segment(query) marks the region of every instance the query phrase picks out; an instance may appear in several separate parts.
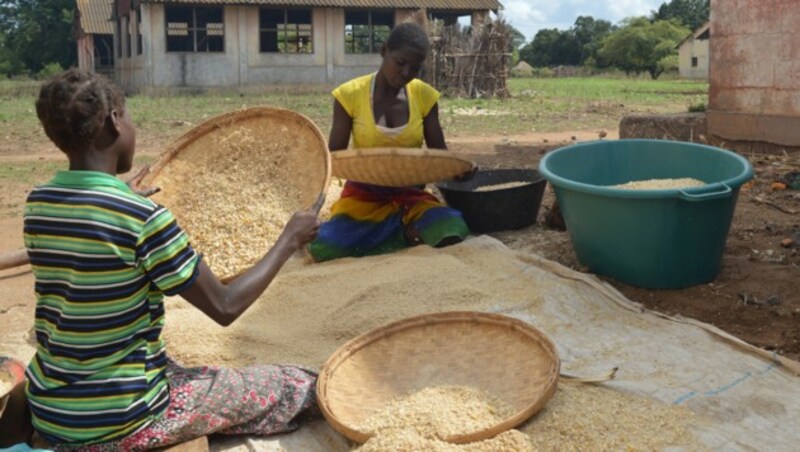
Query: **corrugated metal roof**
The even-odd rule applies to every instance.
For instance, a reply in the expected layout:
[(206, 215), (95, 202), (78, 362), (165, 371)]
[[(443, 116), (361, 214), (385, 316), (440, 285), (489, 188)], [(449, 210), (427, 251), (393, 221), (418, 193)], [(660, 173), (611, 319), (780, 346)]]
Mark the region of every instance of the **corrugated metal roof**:
[(80, 25), (84, 33), (89, 34), (113, 34), (113, 25), (111, 21), (113, 6), (113, 0), (76, 0), (78, 10), (80, 13)]
[(685, 38), (681, 42), (677, 44), (676, 48), (679, 48), (685, 43), (691, 39), (697, 39), (704, 33), (710, 31), (710, 21), (708, 21), (693, 31)]
[(473, 10), (497, 10), (503, 8), (499, 0), (375, 0), (142, 0), (143, 3), (176, 3), (199, 4), (235, 4), (258, 5), (293, 6), (318, 7), (365, 8), (414, 9), (423, 8), (438, 10), (464, 11)]

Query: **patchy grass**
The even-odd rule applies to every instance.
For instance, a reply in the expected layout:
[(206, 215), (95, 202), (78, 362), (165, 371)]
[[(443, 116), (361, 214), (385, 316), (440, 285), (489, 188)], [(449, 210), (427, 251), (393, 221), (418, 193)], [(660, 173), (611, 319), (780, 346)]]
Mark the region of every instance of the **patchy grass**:
[(270, 106), (284, 108), (299, 112), (307, 116), (320, 127), (326, 135), (330, 127), (330, 114), (332, 107), (332, 98), (327, 92), (301, 93), (286, 90), (282, 91), (256, 94), (220, 93), (210, 93), (199, 95), (157, 96), (153, 97), (141, 96), (132, 96), (128, 101), (134, 120), (142, 135), (149, 134), (168, 140), (178, 136), (200, 122), (212, 117), (235, 109), (258, 106)]
[[(512, 97), (508, 99), (460, 99), (442, 98), (440, 102), (440, 116), (447, 136), (460, 136), (591, 130), (616, 128), (622, 116), (632, 113), (659, 112), (686, 112), (690, 106), (706, 105), (708, 84), (694, 81), (611, 78), (587, 78), (535, 79), (510, 79), (509, 84)], [(243, 107), (268, 105), (286, 108), (305, 114), (318, 125), (326, 136), (330, 127), (332, 99), (327, 89), (288, 87), (242, 93), (221, 91), (190, 94), (185, 92), (168, 92), (152, 96), (134, 95), (127, 101), (138, 129), (137, 138), (140, 150), (148, 150), (147, 154), (138, 153), (134, 171), (122, 179), (133, 175), (140, 165), (152, 162), (155, 153), (167, 143), (200, 122), (215, 115)], [(39, 83), (30, 81), (5, 81), (0, 81), (0, 155), (19, 156), (43, 151), (58, 153), (44, 134), (35, 113), (34, 103)], [(19, 215), (28, 191), (35, 185), (46, 181), (59, 169), (66, 168), (66, 159), (0, 162), (0, 185), (5, 188), (0, 194), (0, 216)]]
[(67, 168), (66, 162), (52, 161), (47, 161), (17, 162), (0, 164), (0, 183), (10, 182), (20, 184), (24, 184), (33, 186), (44, 182), (51, 178), (56, 171)]
[[(61, 160), (53, 160), (17, 161), (0, 163), (0, 184), (11, 182), (32, 187), (45, 182), (51, 178), (57, 171), (67, 169), (68, 165), (66, 156)], [(155, 157), (151, 155), (136, 155), (134, 159), (134, 164), (137, 168), (142, 165), (151, 163)]]
[[(440, 102), (440, 116), (447, 135), (517, 134), (522, 133), (606, 129), (616, 128), (622, 116), (633, 113), (651, 113), (684, 112), (692, 105), (707, 103), (708, 84), (704, 82), (677, 80), (652, 80), (637, 78), (582, 77), (545, 79), (515, 78), (508, 80), (512, 97), (508, 99), (459, 99), (443, 98)], [(291, 109), (307, 115), (327, 135), (331, 121), (332, 98), (326, 89), (285, 87), (244, 93), (219, 91), (194, 94), (176, 92), (153, 96), (133, 95), (128, 100), (141, 142), (158, 147), (188, 130), (194, 125), (217, 114), (244, 107), (267, 105)], [(21, 154), (30, 146), (47, 146), (48, 142), (40, 127), (34, 110), (35, 82), (21, 82), (3, 81), (0, 85), (0, 125), (3, 131), (0, 142), (0, 154)]]
[[(57, 171), (68, 168), (67, 160), (64, 156), (63, 159), (55, 160), (47, 159), (43, 160), (0, 162), (0, 186), (4, 188), (0, 194), (0, 218), (17, 216), (22, 214), (25, 200), (31, 189), (51, 179)], [(119, 178), (126, 180), (136, 174), (141, 166), (152, 162), (155, 157), (151, 155), (136, 155), (134, 159), (134, 167), (132, 171)]]
[(707, 102), (708, 83), (703, 82), (676, 80), (658, 80), (586, 77), (550, 79), (516, 78), (508, 80), (512, 95), (511, 99), (444, 99), (441, 103), (443, 124), (448, 132), (467, 135), (481, 133), (516, 134), (530, 132), (549, 132), (602, 129), (615, 129), (623, 116), (633, 113), (669, 113), (686, 112), (691, 105)]

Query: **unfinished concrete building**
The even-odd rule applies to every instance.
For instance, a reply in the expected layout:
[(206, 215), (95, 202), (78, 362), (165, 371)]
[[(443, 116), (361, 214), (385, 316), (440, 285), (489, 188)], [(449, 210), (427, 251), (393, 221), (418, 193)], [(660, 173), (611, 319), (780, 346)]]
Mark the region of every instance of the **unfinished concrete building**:
[(170, 87), (237, 87), (273, 84), (333, 85), (377, 69), (380, 62), (379, 49), (392, 27), (423, 8), (429, 16), (452, 23), (460, 17), (471, 16), (474, 22), (501, 8), (498, 0), (152, 0), (114, 0), (114, 46), (116, 54), (115, 81), (128, 90)]
[(113, 0), (76, 0), (77, 11), (75, 18), (74, 28), (78, 51), (78, 64), (81, 69), (93, 71), (110, 77), (114, 77), (114, 27), (111, 21), (113, 6)]

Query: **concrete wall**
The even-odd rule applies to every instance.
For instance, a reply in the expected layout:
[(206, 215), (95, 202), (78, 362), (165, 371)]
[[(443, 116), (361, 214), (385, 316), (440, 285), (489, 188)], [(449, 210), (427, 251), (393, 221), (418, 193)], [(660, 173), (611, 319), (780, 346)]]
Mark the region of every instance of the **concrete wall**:
[(80, 38), (77, 39), (78, 67), (82, 70), (89, 71), (94, 69), (94, 43), (92, 35), (83, 34)]
[[(163, 87), (195, 87), (238, 86), (241, 82), (240, 60), (242, 51), (246, 52), (240, 35), (239, 16), (240, 6), (226, 6), (223, 13), (224, 33), (224, 52), (166, 52), (164, 4), (149, 4), (149, 12), (147, 16), (149, 24), (148, 40), (150, 45), (148, 50), (146, 70), (148, 74), (146, 86)], [(144, 85), (137, 83), (137, 88)]]
[[(680, 76), (684, 78), (701, 79), (707, 79), (709, 75), (709, 69), (710, 57), (709, 52), (710, 44), (708, 39), (696, 39), (692, 38), (684, 42), (679, 49), (679, 68)], [(692, 66), (692, 58), (697, 58), (697, 67)]]
[(789, 146), (800, 146), (800, 45), (800, 10), (797, 0), (711, 0), (711, 62), (710, 66), (709, 133), (730, 140), (759, 141)]
[[(78, 54), (78, 67), (83, 70), (93, 71), (113, 78), (115, 76), (113, 66), (106, 65), (102, 65), (104, 62), (102, 57), (98, 58), (98, 55), (105, 55), (106, 49), (105, 40), (111, 37), (113, 42), (113, 36), (107, 35), (82, 34), (76, 41)], [(113, 58), (116, 59), (116, 54)]]
[[(118, 83), (130, 90), (166, 87), (241, 87), (250, 85), (283, 84), (310, 85), (336, 85), (358, 76), (376, 71), (381, 63), (380, 54), (346, 54), (344, 40), (345, 30), (345, 10), (340, 8), (314, 8), (312, 15), (314, 51), (308, 54), (261, 53), (259, 47), (259, 10), (258, 6), (230, 5), (224, 6), (224, 52), (210, 53), (166, 52), (164, 4), (141, 4), (142, 14), (143, 55), (137, 55), (134, 48), (132, 58), (122, 57), (116, 66), (115, 77)], [(395, 24), (411, 18), (412, 10), (396, 10)], [(131, 38), (135, 41), (135, 11), (131, 11), (131, 21), (134, 25)], [(114, 40), (121, 40), (124, 50), (126, 37), (124, 32)], [(122, 17), (124, 31), (127, 24), (127, 17)]]
[[(321, 84), (336, 85), (357, 76), (377, 70), (380, 64), (379, 54), (357, 55), (344, 54), (344, 9), (315, 8), (312, 15), (314, 52), (309, 54), (261, 53), (259, 47), (259, 7), (226, 5), (223, 18), (225, 27), (224, 52), (166, 52), (164, 4), (142, 4), (143, 55), (128, 58), (124, 55), (117, 65), (115, 80), (125, 88), (131, 90), (154, 87), (237, 87), (250, 85), (283, 84), (316, 85)], [(127, 38), (124, 32), (114, 39), (120, 39), (125, 50)], [(398, 20), (405, 18), (404, 12), (397, 12)], [(127, 18), (122, 17), (124, 31)], [(136, 24), (134, 12), (131, 21)]]
[[(140, 53), (138, 49), (137, 30), (137, 21), (136, 12), (132, 11), (130, 16), (124, 16), (119, 18), (120, 26), (114, 25), (115, 32), (114, 39), (114, 52), (115, 58), (114, 73), (115, 81), (126, 90), (134, 90), (143, 85), (146, 79), (145, 66), (145, 57), (144, 52)], [(122, 51), (121, 57), (117, 50), (120, 44)], [(130, 54), (128, 54), (128, 41), (130, 38)], [(130, 36), (126, 32), (130, 28)], [(143, 44), (147, 41), (143, 38)], [(143, 5), (144, 9), (148, 5)]]

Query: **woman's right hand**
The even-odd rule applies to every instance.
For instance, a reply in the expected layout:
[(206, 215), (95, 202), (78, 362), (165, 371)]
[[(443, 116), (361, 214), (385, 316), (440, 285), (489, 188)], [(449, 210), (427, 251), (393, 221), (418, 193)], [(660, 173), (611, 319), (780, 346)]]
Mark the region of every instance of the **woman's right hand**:
[(294, 248), (299, 249), (316, 238), (321, 224), (316, 211), (313, 207), (312, 209), (296, 212), (290, 219), (285, 228), (283, 233), (291, 242)]

